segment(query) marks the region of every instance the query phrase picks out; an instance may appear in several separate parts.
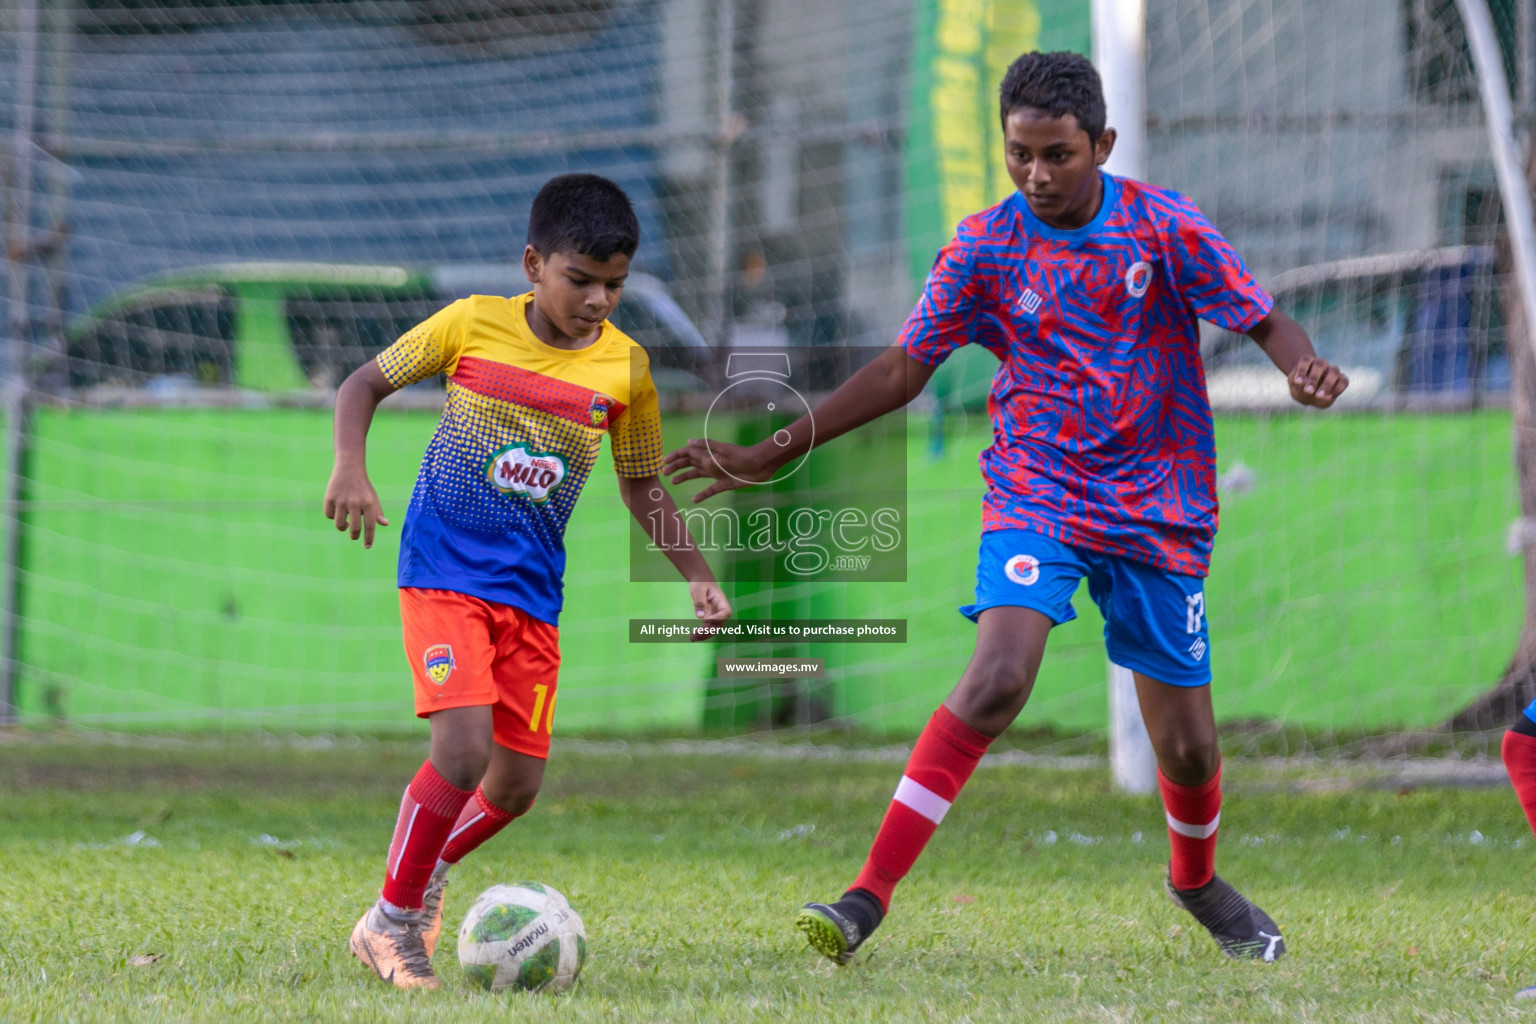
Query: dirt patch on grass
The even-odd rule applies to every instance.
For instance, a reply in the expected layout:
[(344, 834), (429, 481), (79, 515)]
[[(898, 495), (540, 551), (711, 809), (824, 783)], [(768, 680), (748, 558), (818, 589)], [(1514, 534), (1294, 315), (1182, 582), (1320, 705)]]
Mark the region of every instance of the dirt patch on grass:
[(425, 744), (377, 744), (368, 749), (298, 750), (246, 741), (182, 743), (153, 746), (71, 741), (13, 741), (0, 745), (0, 790), (58, 789), (66, 791), (217, 790), (324, 793), (344, 791), (362, 795), (379, 789), (398, 790), (425, 753)]

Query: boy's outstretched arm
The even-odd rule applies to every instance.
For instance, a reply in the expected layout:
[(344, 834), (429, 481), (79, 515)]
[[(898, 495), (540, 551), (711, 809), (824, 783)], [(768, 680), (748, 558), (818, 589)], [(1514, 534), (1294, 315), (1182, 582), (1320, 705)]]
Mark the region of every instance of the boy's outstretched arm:
[(702, 477), (714, 478), (714, 482), (692, 497), (695, 504), (721, 492), (770, 480), (779, 468), (817, 446), (903, 406), (919, 395), (936, 368), (913, 358), (898, 344), (890, 347), (850, 377), (812, 411), (758, 444), (744, 447), (706, 439), (691, 439), (688, 445), (665, 456), (662, 473), (671, 476), (674, 484)]
[(396, 390), (373, 360), (369, 360), (347, 377), (338, 390), (335, 403), (333, 432), (334, 464), (324, 501), (324, 515), (333, 521), (338, 531), (350, 531), (351, 540), (362, 536), (365, 548), (372, 548), (376, 525), (390, 525), (383, 514), (379, 498), (368, 476), (366, 466), (366, 438), (375, 411), (382, 400)]
[(1328, 408), (1348, 387), (1348, 378), (1338, 367), (1316, 355), (1304, 329), (1286, 314), (1274, 309), (1247, 333), (1262, 348), (1277, 368), (1286, 374), (1292, 398), (1299, 403), (1320, 408)]
[(655, 545), (663, 551), (688, 584), (696, 616), (705, 624), (689, 638), (700, 641), (713, 633), (712, 629), (730, 617), (731, 609), (707, 562), (697, 548), (660, 476), (653, 476), (638, 478), (618, 477), (621, 497), (634, 518), (642, 527)]

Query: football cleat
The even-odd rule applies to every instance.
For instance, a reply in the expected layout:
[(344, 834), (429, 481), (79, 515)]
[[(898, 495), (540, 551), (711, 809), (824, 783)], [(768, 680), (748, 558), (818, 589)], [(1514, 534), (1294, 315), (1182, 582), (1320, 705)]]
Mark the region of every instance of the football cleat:
[(376, 903), (361, 917), (351, 933), (349, 944), (350, 951), (383, 980), (401, 989), (438, 989), (441, 983), (432, 970), (423, 939), (422, 923), (390, 919)]
[(1536, 986), (1531, 986), (1520, 990), (1515, 994), (1514, 999), (1521, 1001), (1536, 999)]
[(423, 943), (429, 958), (433, 955), (442, 930), (443, 918), (444, 893), (448, 882), (448, 865), (440, 864), (433, 872), (423, 896), (422, 931)]
[(1174, 888), (1170, 879), (1165, 879), (1165, 889), (1174, 903), (1190, 913), (1212, 936), (1223, 952), (1230, 958), (1246, 958), (1270, 962), (1277, 960), (1285, 954), (1285, 944), (1279, 929), (1268, 915), (1218, 876), (1213, 876), (1210, 882), (1196, 889), (1180, 890)]
[(795, 919), (795, 926), (804, 933), (811, 947), (839, 965), (847, 964), (852, 960), (855, 952), (867, 936), (862, 934), (859, 925), (838, 909), (838, 904), (812, 903), (805, 904)]

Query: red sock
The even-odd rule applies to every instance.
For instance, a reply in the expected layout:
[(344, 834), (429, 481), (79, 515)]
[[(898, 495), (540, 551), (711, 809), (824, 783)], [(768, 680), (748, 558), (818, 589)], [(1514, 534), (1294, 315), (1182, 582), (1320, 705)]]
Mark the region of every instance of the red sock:
[(941, 704), (932, 717), (917, 742), (861, 872), (852, 887), (867, 890), (878, 898), (883, 909), (887, 910), (895, 885), (908, 873), (988, 747), (992, 739), (971, 728)]
[(1520, 803), (1532, 828), (1536, 833), (1536, 738), (1509, 730), (1504, 736), (1501, 751), (1503, 760)]
[(422, 907), (424, 893), (431, 874), (457, 817), (472, 794), (447, 783), (428, 760), (418, 772), (404, 794), (388, 857), (386, 877), (382, 893), (384, 900), (397, 908), (414, 910)]
[(480, 786), (473, 792), (473, 798), (465, 804), (440, 855), (441, 860), (450, 864), (456, 864), (466, 855), (484, 843), (520, 815), (506, 811), (490, 803)]
[(1220, 780), (1221, 771), (1219, 767), (1216, 774), (1204, 784), (1193, 787), (1177, 785), (1166, 778), (1159, 768), (1158, 779), (1170, 836), (1170, 878), (1175, 889), (1185, 890), (1204, 886), (1214, 875), (1214, 862), (1221, 803)]

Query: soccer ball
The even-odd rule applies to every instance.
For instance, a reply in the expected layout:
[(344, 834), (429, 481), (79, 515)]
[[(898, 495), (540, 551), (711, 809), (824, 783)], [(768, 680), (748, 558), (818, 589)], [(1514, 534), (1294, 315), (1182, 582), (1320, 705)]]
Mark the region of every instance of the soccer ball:
[(459, 930), (458, 955), (469, 979), (492, 993), (511, 988), (530, 991), (566, 989), (572, 985), (587, 959), (584, 923), (563, 895), (550, 887), (532, 881), (510, 885), (496, 885), (482, 892), (468, 911)]

